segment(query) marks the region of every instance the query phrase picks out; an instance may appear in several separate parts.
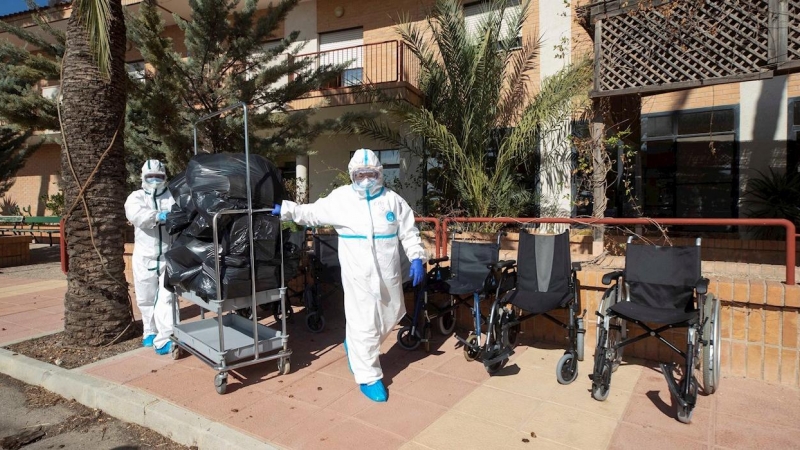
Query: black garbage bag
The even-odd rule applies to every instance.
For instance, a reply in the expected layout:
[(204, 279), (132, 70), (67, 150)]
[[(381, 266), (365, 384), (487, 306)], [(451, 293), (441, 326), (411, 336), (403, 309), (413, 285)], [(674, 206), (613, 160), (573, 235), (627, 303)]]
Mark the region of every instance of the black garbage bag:
[[(252, 291), (251, 278), (251, 268), (249, 266), (241, 268), (226, 267), (223, 272), (222, 282), (225, 298), (230, 298), (250, 296)], [(256, 291), (261, 291), (278, 288), (280, 284), (280, 276), (279, 267), (260, 263), (256, 265)]]
[(191, 201), (191, 191), (186, 181), (186, 172), (183, 171), (172, 178), (168, 184), (168, 189), (174, 200), (181, 210), (185, 210), (188, 208)]
[[(186, 230), (186, 234), (199, 238), (211, 240), (213, 237), (213, 217), (218, 212), (228, 210), (244, 210), (248, 207), (246, 200), (236, 199), (225, 199), (220, 197), (214, 192), (207, 193), (199, 192), (192, 192), (192, 204), (198, 212)], [(222, 236), (222, 230), (229, 226), (232, 221), (241, 216), (241, 214), (224, 214), (219, 216), (217, 223), (218, 230)]]
[(201, 272), (201, 266), (198, 262), (197, 256), (185, 247), (173, 247), (164, 255), (166, 264), (164, 286), (169, 292), (174, 292), (176, 287), (186, 290), (192, 281)]
[(167, 215), (165, 223), (165, 227), (168, 234), (173, 235), (180, 233), (191, 225), (197, 214), (193, 209), (191, 211), (181, 208), (177, 203), (172, 206), (171, 210)]
[[(279, 239), (280, 219), (265, 213), (255, 213), (253, 217), (253, 230), (254, 256), (257, 261), (267, 262), (273, 259), (277, 252), (276, 246)], [(225, 254), (250, 257), (248, 225), (249, 221), (248, 216), (244, 214), (237, 217), (226, 231), (223, 238), (225, 242), (224, 247)]]
[[(214, 193), (222, 199), (247, 199), (247, 175), (245, 155), (241, 154), (218, 153), (196, 155), (190, 161), (187, 167), (186, 174), (187, 183), (193, 194), (202, 193)], [(250, 171), (250, 180), (252, 192), (252, 208), (270, 208), (284, 197), (283, 186), (279, 170), (267, 159), (259, 155), (249, 155)]]

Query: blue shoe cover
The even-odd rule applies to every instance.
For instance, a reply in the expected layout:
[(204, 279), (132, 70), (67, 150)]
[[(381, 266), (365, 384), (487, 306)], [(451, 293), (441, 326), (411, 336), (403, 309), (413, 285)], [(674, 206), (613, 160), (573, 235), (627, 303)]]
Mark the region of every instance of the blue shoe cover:
[(379, 380), (369, 384), (360, 384), (360, 388), (363, 394), (368, 398), (376, 402), (386, 402), (388, 397), (387, 392), (381, 380)]
[(344, 348), (346, 355), (348, 366), (348, 368), (351, 374), (353, 373), (351, 365), (350, 366), (349, 355), (346, 340), (344, 342)]
[(153, 346), (153, 342), (156, 336), (155, 334), (151, 334), (144, 337), (142, 343), (143, 347), (151, 347)]
[(165, 355), (169, 354), (172, 346), (172, 342), (170, 341), (160, 348), (155, 348), (155, 352), (160, 355)]

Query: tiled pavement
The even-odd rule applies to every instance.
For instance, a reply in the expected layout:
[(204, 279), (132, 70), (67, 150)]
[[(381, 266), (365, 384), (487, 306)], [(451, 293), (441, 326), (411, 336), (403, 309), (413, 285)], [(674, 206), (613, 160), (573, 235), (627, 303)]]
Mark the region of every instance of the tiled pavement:
[[(280, 377), (273, 361), (255, 365), (230, 375), (227, 395), (219, 396), (212, 385), (214, 372), (193, 356), (176, 361), (155, 355), (150, 349), (141, 349), (74, 370), (144, 390), (217, 421), (286, 448), (440, 449), (501, 448), (714, 448), (800, 448), (800, 390), (747, 379), (724, 377), (717, 395), (700, 397), (692, 425), (679, 424), (664, 379), (656, 367), (640, 361), (627, 362), (613, 376), (610, 396), (604, 403), (592, 400), (589, 393), (590, 349), (580, 367), (581, 376), (570, 386), (557, 385), (554, 371), (562, 351), (524, 341), (505, 369), (490, 378), (479, 363), (465, 361), (455, 339), (437, 336), (431, 352), (402, 350), (392, 338), (384, 344), (382, 360), (391, 400), (385, 404), (373, 404), (362, 396), (351, 379), (341, 345), (344, 334), (341, 307), (334, 303), (327, 311), (328, 324), (325, 333), (311, 335), (305, 329), (301, 312), (291, 326), (292, 373)], [(64, 280), (36, 280), (0, 275), (0, 345), (61, 329)], [(198, 311), (194, 306), (183, 309), (189, 315)]]

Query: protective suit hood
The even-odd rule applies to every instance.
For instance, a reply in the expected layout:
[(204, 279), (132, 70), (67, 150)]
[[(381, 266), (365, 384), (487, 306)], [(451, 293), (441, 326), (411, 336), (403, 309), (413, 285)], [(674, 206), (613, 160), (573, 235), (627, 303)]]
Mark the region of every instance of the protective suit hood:
[[(141, 187), (149, 194), (162, 191), (166, 186), (166, 173), (164, 165), (158, 160), (152, 159), (147, 161), (142, 165), (141, 178)], [(152, 184), (146, 182), (146, 177), (152, 175), (163, 176), (163, 182)]]
[[(373, 198), (379, 196), (384, 187), (383, 168), (381, 163), (377, 156), (372, 150), (363, 148), (356, 150), (348, 165), (348, 170), (351, 180), (353, 189), (360, 197)], [(357, 182), (355, 178), (356, 173), (362, 170), (375, 171), (378, 175), (375, 183), (369, 186), (360, 186)]]

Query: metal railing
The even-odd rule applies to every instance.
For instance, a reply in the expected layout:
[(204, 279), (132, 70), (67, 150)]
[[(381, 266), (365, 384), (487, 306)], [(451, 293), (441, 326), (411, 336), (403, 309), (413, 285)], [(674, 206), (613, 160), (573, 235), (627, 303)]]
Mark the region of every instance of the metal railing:
[(434, 235), (435, 257), (439, 258), (441, 254), (441, 243), (440, 238), (442, 234), (441, 229), (441, 224), (440, 220), (436, 218), (426, 217), (416, 217), (414, 222), (421, 223), (430, 223), (434, 224)]
[[(419, 62), (403, 43), (396, 40), (354, 46), (322, 52), (310, 53), (294, 56), (293, 59), (311, 59), (310, 71), (326, 65), (346, 64), (346, 68), (336, 78), (321, 88), (322, 90), (394, 82), (407, 82), (416, 86), (419, 74)], [(302, 77), (302, 73), (295, 73), (289, 78), (293, 80)]]
[(796, 254), (796, 240), (799, 236), (793, 222), (785, 219), (709, 218), (657, 218), (604, 218), (600, 219), (584, 218), (510, 218), (506, 217), (490, 218), (448, 217), (443, 220), (441, 230), (441, 248), (440, 253), (446, 253), (448, 242), (447, 232), (449, 223), (489, 223), (522, 224), (538, 223), (543, 224), (603, 225), (665, 225), (730, 226), (783, 227), (786, 231), (785, 263), (786, 269), (785, 276), (786, 284), (792, 285), (796, 284), (795, 276)]

